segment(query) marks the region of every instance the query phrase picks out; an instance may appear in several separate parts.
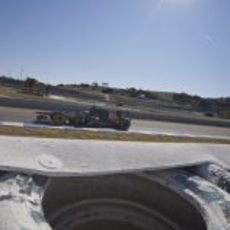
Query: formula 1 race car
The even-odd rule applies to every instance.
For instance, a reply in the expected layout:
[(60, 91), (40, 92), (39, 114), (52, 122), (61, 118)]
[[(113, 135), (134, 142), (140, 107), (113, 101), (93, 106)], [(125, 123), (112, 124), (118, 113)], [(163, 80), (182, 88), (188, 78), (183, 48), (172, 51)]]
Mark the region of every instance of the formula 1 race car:
[(125, 131), (129, 129), (131, 123), (131, 119), (122, 111), (111, 111), (107, 109), (94, 107), (91, 107), (90, 109), (80, 112), (62, 112), (58, 111), (44, 112), (37, 112), (37, 114), (36, 121), (40, 123), (47, 122), (47, 121), (53, 125), (61, 126), (62, 125), (68, 125), (66, 124), (76, 127), (87, 127), (108, 128), (112, 128)]

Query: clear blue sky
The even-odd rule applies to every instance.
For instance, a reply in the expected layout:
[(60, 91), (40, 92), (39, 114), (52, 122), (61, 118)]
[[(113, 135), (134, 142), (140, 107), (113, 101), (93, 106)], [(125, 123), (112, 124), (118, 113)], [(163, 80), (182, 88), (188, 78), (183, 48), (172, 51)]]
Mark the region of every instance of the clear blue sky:
[(33, 76), (43, 81), (51, 83), (107, 82), (112, 86), (125, 87), (133, 87), (163, 91), (185, 92), (209, 97), (224, 96), (230, 96), (230, 0), (0, 0), (0, 75), (4, 74), (19, 77)]

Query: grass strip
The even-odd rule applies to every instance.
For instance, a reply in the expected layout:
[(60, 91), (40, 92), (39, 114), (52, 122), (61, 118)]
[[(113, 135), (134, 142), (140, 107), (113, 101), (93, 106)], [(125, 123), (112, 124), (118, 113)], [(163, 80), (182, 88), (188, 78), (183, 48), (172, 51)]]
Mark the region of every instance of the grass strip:
[(209, 143), (226, 144), (230, 144), (230, 140), (205, 138), (177, 136), (160, 135), (142, 134), (125, 133), (109, 132), (100, 131), (98, 132), (91, 131), (73, 130), (75, 131), (69, 130), (52, 129), (40, 128), (28, 128), (20, 127), (0, 126), (0, 135), (18, 136), (31, 137), (52, 138), (75, 139), (82, 139), (105, 140), (129, 141), (135, 141), (158, 142), (165, 142), (188, 143)]

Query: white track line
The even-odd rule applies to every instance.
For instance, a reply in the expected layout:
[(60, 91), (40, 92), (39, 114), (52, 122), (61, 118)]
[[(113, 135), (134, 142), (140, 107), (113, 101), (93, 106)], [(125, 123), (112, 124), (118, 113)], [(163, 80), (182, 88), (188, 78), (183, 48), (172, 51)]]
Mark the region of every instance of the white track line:
[(80, 128), (68, 126), (54, 126), (42, 124), (29, 123), (17, 122), (0, 122), (0, 126), (7, 126), (20, 127), (35, 128), (39, 128), (58, 129), (64, 130), (81, 131), (88, 131), (99, 132), (101, 131), (111, 133), (111, 132), (122, 133), (144, 134), (153, 135), (164, 135), (171, 136), (190, 137), (196, 137), (214, 139), (225, 139), (230, 140), (230, 136), (222, 136), (210, 135), (200, 134), (180, 133), (162, 131), (146, 130), (139, 130), (130, 128), (129, 131), (125, 132), (126, 131), (120, 131), (112, 129), (104, 128)]
[(20, 127), (24, 127), (24, 123), (18, 122), (0, 122), (0, 126), (11, 126)]

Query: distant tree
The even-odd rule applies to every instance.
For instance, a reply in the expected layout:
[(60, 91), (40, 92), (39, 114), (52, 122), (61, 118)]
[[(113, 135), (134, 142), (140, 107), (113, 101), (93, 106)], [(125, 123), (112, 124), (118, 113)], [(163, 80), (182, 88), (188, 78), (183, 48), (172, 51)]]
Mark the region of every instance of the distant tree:
[(50, 94), (51, 86), (52, 85), (48, 84), (46, 85), (45, 86), (45, 95), (48, 96)]
[(91, 86), (90, 85), (85, 83), (81, 83), (79, 86), (81, 87), (79, 88), (90, 88)]
[(96, 90), (97, 88), (98, 90), (98, 86), (99, 86), (97, 82), (92, 82), (92, 89)]
[(138, 97), (138, 94), (139, 96), (138, 90), (134, 89), (136, 88), (130, 87), (132, 88), (129, 88), (126, 90), (127, 96), (132, 97)]
[(102, 83), (101, 91), (104, 93), (109, 93), (109, 94), (113, 93), (113, 88), (109, 87), (109, 84), (105, 82)]
[(38, 83), (38, 81), (34, 78), (27, 77), (24, 83), (25, 87), (32, 93), (33, 93), (35, 88)]
[(196, 106), (200, 107), (199, 106), (203, 107), (203, 106), (205, 107), (209, 102), (209, 101), (200, 97), (196, 95), (191, 95), (184, 93), (176, 93), (172, 95), (174, 96), (173, 97), (174, 101), (175, 101), (180, 104), (191, 105)]

